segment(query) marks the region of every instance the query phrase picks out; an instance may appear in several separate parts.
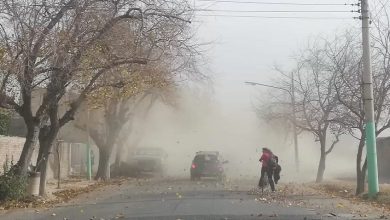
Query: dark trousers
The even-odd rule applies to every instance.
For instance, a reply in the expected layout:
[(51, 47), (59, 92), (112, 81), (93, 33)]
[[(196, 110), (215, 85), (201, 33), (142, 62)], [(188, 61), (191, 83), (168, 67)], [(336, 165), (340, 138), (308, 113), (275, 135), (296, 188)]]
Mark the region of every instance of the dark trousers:
[(275, 187), (273, 179), (273, 171), (272, 167), (271, 169), (266, 167), (262, 167), (261, 170), (261, 176), (259, 182), (259, 187), (262, 187), (264, 181), (262, 180), (265, 178), (265, 174), (267, 174), (268, 180), (269, 183), (272, 191), (275, 191)]

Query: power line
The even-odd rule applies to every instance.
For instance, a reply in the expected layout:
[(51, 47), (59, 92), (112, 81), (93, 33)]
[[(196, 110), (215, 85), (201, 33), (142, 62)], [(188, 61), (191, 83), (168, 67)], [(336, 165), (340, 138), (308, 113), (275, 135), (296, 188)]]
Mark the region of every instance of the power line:
[(268, 2), (248, 1), (244, 1), (226, 0), (198, 0), (196, 1), (205, 2), (224, 3), (229, 3), (248, 4), (253, 4), (272, 5), (284, 5), (303, 6), (357, 6), (358, 4), (338, 3), (296, 3), (276, 2)]
[(349, 11), (339, 10), (340, 11), (334, 10), (235, 10), (217, 9), (197, 9), (194, 11), (205, 12), (220, 12), (239, 13), (342, 13), (355, 12), (359, 12), (351, 10)]
[(256, 18), (275, 19), (299, 19), (318, 20), (339, 20), (352, 19), (352, 17), (317, 17), (291, 16), (266, 16), (248, 15), (229, 15), (225, 14), (209, 15), (200, 14), (195, 16), (210, 17), (222, 17), (241, 18)]

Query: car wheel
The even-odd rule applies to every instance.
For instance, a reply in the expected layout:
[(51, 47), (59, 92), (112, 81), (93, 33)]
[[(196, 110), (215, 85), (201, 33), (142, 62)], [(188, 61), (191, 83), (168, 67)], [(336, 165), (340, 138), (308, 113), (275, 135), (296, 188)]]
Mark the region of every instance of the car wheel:
[(192, 176), (191, 174), (191, 180), (194, 181), (198, 180), (200, 177), (197, 175), (193, 174)]

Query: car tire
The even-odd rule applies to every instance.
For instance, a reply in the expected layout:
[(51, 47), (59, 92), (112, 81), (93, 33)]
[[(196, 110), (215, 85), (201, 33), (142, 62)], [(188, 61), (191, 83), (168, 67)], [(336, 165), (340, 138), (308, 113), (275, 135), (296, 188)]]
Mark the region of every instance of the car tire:
[(201, 177), (197, 175), (191, 175), (191, 181), (197, 181), (201, 179)]

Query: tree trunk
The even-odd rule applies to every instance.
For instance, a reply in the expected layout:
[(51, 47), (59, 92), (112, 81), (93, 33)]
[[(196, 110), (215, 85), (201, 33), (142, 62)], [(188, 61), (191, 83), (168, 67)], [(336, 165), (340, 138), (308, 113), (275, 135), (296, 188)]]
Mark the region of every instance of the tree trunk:
[(120, 165), (122, 160), (124, 145), (123, 143), (117, 143), (117, 147), (116, 151), (115, 162), (114, 164), (116, 169), (118, 170), (120, 169)]
[(27, 174), (28, 166), (30, 165), (32, 157), (35, 147), (36, 146), (39, 134), (39, 125), (34, 122), (26, 123), (27, 127), (27, 131), (26, 140), (23, 147), (20, 157), (17, 163), (17, 173), (23, 176)]
[(40, 178), (39, 193), (40, 196), (45, 196), (46, 194), (46, 183), (47, 173), (47, 169), (48, 159), (47, 159), (43, 161), (40, 167), (41, 169), (39, 170), (40, 174)]
[(110, 146), (103, 146), (99, 147), (99, 161), (97, 173), (95, 177), (95, 180), (100, 180), (100, 179), (105, 181), (110, 179), (110, 161), (111, 149), (108, 147)]
[(37, 160), (38, 170), (40, 173), (40, 180), (39, 195), (44, 196), (45, 196), (46, 192), (47, 167), (49, 159), (52, 149), (52, 147), (56, 139), (59, 129), (59, 128), (51, 126), (44, 126), (46, 127), (42, 128), (39, 136), (40, 149), (39, 147), (39, 154)]
[[(364, 164), (362, 167), (362, 157), (365, 144), (365, 139), (363, 136), (359, 142), (358, 149), (358, 151), (356, 161), (356, 175), (357, 173), (356, 180), (356, 185), (357, 185), (355, 194), (358, 195), (364, 192), (365, 184), (365, 175), (366, 171), (364, 169)], [(365, 163), (366, 165), (366, 162)]]
[(356, 195), (358, 195), (364, 192), (365, 190), (365, 182), (367, 170), (367, 159), (366, 159), (359, 173), (358, 172), (357, 181)]
[(119, 135), (119, 134), (117, 135), (116, 148), (115, 162), (115, 166), (116, 168), (120, 168), (120, 165), (122, 160), (125, 155), (124, 148), (125, 150), (125, 146), (128, 140), (130, 135), (131, 135), (131, 131), (130, 129), (126, 131), (126, 136), (125, 134)]
[(323, 181), (324, 172), (326, 167), (325, 165), (326, 159), (326, 135), (324, 135), (319, 137), (320, 143), (320, 150), (321, 154), (320, 155), (320, 159), (317, 172), (316, 182), (319, 183)]
[(110, 179), (110, 157), (113, 150), (113, 147), (117, 141), (118, 136), (119, 132), (123, 125), (124, 124), (120, 124), (120, 120), (117, 120), (106, 116), (105, 120), (108, 125), (108, 131), (103, 139), (100, 137), (98, 137), (99, 133), (92, 130), (90, 130), (90, 134), (91, 136), (94, 140), (99, 149), (99, 160), (98, 169), (97, 173), (95, 177), (95, 180), (99, 180), (101, 179), (105, 181)]
[(326, 155), (324, 151), (321, 151), (321, 153), (318, 169), (317, 173), (316, 182), (319, 183), (323, 181), (324, 172), (326, 167), (325, 165), (326, 159)]

